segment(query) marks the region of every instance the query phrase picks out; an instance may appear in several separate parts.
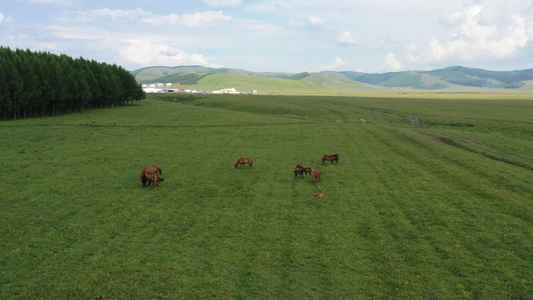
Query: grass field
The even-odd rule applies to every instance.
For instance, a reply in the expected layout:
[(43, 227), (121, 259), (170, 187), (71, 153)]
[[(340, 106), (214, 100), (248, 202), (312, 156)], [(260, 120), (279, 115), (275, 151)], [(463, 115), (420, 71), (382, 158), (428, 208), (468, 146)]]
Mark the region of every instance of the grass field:
[[(524, 299), (533, 298), (533, 142), (532, 99), (502, 99), (448, 99), (364, 97), (236, 96), (179, 97), (172, 95), (153, 95), (136, 105), (50, 118), (0, 122), (0, 164), (5, 168), (0, 177), (0, 299), (95, 299), (270, 298), (285, 299), (326, 298), (483, 299)], [(154, 164), (162, 166), (164, 180), (158, 189), (142, 189), (139, 177), (142, 167)], [(297, 164), (322, 170), (322, 181), (314, 187), (309, 177), (294, 179), (293, 167)], [(233, 168), (238, 157), (254, 157), (254, 168)], [(339, 153), (340, 164), (321, 166), (321, 156)], [(421, 119), (422, 127), (411, 127), (409, 117)], [(325, 192), (322, 199), (311, 198), (320, 188)], [(368, 123), (355, 122), (363, 117)]]

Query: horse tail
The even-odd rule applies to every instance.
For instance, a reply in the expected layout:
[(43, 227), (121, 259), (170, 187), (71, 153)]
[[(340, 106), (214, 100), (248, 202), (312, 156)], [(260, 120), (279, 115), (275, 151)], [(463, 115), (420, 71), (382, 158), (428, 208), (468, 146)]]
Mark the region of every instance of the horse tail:
[(253, 165), (253, 159), (250, 158), (250, 169)]

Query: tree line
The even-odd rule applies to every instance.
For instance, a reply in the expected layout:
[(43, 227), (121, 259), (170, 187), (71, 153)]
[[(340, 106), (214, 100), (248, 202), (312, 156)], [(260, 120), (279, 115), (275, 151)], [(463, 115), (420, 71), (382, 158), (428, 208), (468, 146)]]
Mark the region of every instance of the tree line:
[(45, 52), (32, 52), (28, 50), (11, 50), (10, 48), (0, 47), (0, 115), (5, 119), (13, 119), (51, 115), (53, 116), (66, 113), (81, 112), (86, 109), (121, 106), (146, 97), (142, 88), (133, 75), (120, 66), (107, 64), (81, 58), (74, 59), (66, 55), (57, 55)]

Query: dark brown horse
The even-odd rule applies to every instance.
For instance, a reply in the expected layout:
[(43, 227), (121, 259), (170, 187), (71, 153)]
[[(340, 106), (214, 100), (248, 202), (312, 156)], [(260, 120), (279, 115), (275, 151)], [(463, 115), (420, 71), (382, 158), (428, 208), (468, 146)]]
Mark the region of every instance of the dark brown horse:
[(313, 177), (312, 182), (313, 180), (313, 185), (315, 185), (320, 181), (321, 175), (321, 170), (319, 169), (315, 169), (313, 172)]
[[(162, 171), (160, 167), (156, 165), (153, 165), (149, 167), (145, 167), (142, 171), (140, 176), (140, 180), (141, 180), (143, 184), (143, 188), (146, 187), (146, 184), (150, 185), (151, 184), (150, 175), (157, 173), (160, 175), (162, 175)], [(163, 181), (162, 177), (161, 180), (162, 181)]]
[(324, 155), (322, 158), (323, 165), (324, 165), (326, 161), (331, 161), (331, 164), (333, 164), (333, 162), (339, 163), (339, 155), (337, 154), (333, 154), (335, 155)]
[(253, 161), (252, 158), (239, 158), (235, 165), (235, 168), (242, 165), (244, 167), (245, 164), (249, 164), (249, 166), (251, 169), (253, 165)]
[(301, 178), (303, 178), (303, 174), (307, 172), (303, 170), (301, 170), (297, 169), (299, 170), (294, 170), (295, 175), (295, 179), (299, 174)]
[(297, 168), (307, 174), (311, 175), (312, 171), (312, 168), (308, 168), (302, 167), (302, 166), (298, 164), (295, 168)]

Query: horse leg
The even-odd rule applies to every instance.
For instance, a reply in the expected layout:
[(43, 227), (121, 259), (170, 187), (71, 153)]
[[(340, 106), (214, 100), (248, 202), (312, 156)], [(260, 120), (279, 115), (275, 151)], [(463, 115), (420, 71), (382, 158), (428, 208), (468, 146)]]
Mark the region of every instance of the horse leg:
[(143, 188), (146, 188), (147, 186), (148, 177), (147, 177), (145, 173), (143, 173), (142, 176), (142, 180)]

